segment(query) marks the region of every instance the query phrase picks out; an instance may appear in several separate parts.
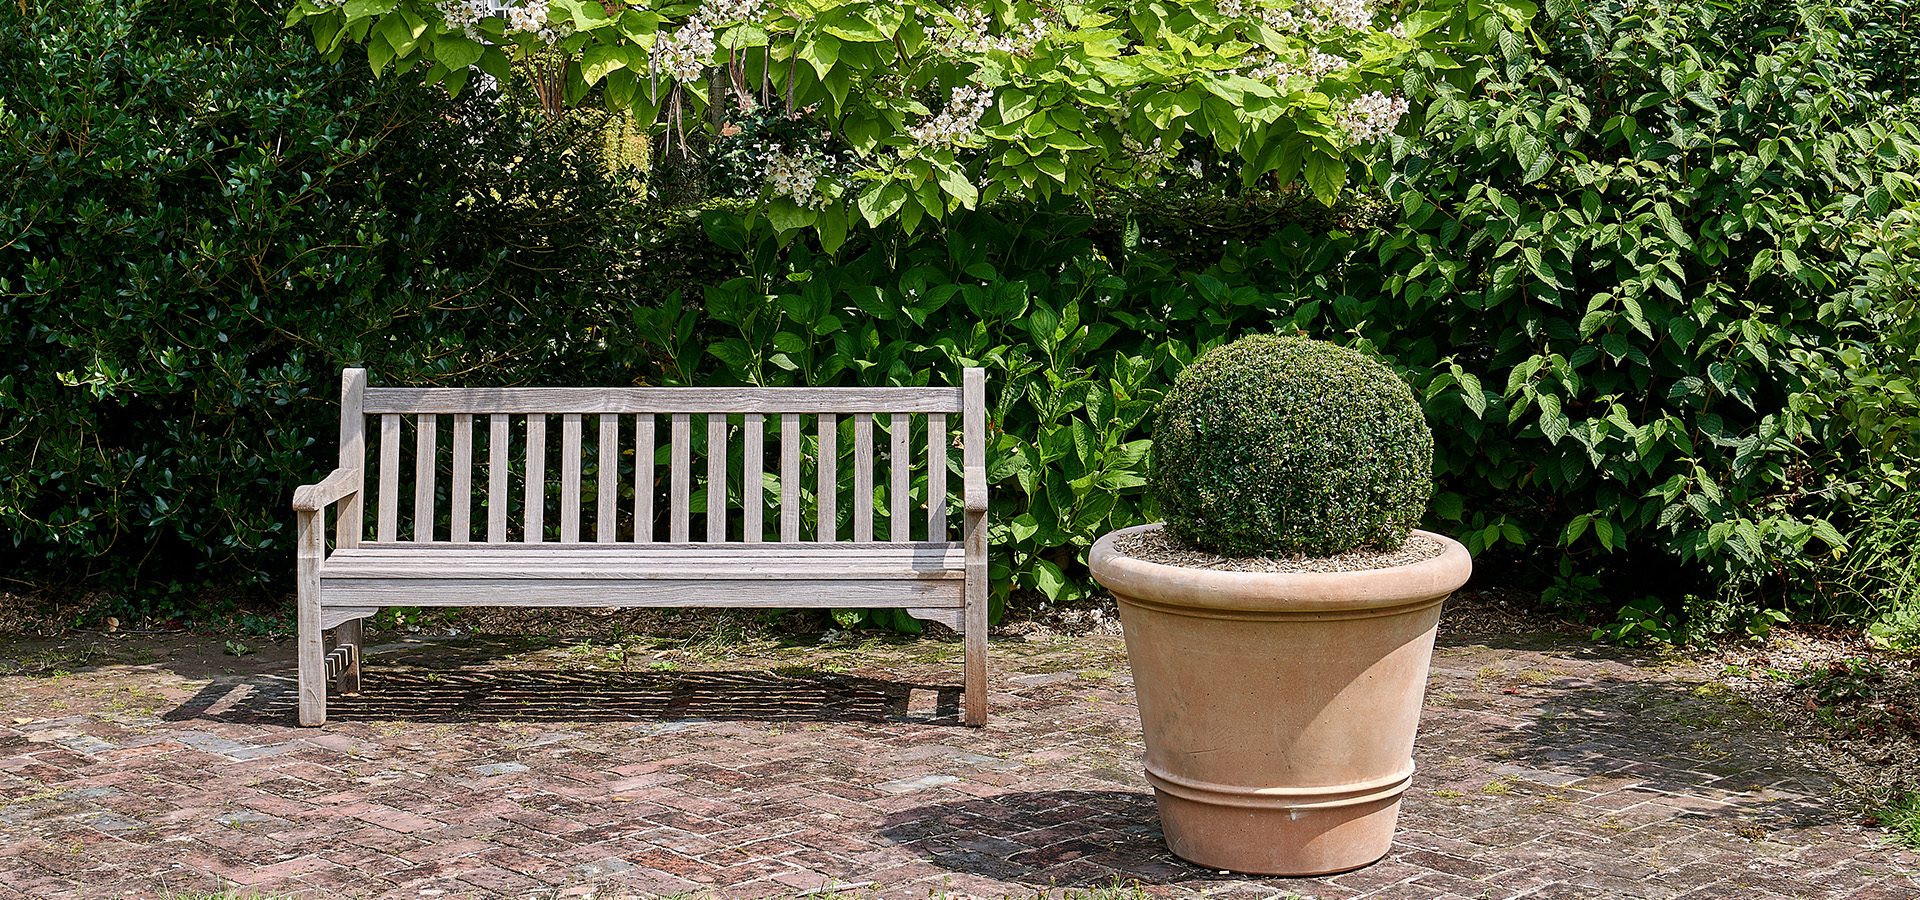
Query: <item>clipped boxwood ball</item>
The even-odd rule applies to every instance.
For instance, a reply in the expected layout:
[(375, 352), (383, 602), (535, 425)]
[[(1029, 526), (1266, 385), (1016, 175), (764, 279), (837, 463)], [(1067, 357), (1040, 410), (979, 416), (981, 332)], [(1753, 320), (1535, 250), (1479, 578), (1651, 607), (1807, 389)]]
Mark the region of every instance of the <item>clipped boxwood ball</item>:
[(1288, 555), (1331, 556), (1357, 549), (1397, 549), (1425, 512), (1432, 490), (1432, 435), (1409, 385), (1383, 363), (1352, 350), (1307, 338), (1261, 335), (1244, 338), (1203, 355), (1178, 377), (1158, 408), (1148, 483), (1174, 538), (1224, 556)]

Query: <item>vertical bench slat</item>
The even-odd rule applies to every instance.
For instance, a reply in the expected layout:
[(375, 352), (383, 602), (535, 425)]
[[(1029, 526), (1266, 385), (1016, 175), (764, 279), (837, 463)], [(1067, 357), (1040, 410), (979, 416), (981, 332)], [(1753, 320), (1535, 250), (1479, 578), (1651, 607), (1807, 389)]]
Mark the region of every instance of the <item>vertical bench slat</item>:
[(800, 508), (800, 415), (793, 413), (782, 413), (780, 423), (781, 456), (780, 469), (780, 540), (784, 542), (797, 542), (799, 538)]
[(400, 416), (396, 414), (384, 414), (381, 419), (381, 436), (380, 487), (377, 538), (381, 542), (391, 542), (397, 540), (398, 469), (400, 434)]
[(670, 542), (683, 543), (689, 540), (690, 526), (690, 415), (685, 413), (676, 413), (671, 415), (670, 450), (670, 495), (669, 500)]
[(348, 369), (343, 372), (342, 399), (342, 416), (339, 434), (339, 465), (356, 469), (356, 493), (340, 502), (335, 526), (337, 548), (359, 547), (365, 532), (365, 512), (366, 472), (369, 467), (366, 455), (366, 419), (362, 411), (367, 379), (364, 369)]
[(597, 493), (595, 539), (597, 543), (610, 543), (615, 540), (618, 466), (618, 414), (602, 413), (599, 417), (599, 434), (597, 480)]
[(727, 479), (727, 446), (728, 416), (723, 413), (708, 413), (707, 417), (707, 468), (706, 539), (708, 543), (726, 542), (727, 537), (726, 521)]
[(435, 484), (437, 445), (437, 417), (430, 413), (423, 413), (416, 417), (416, 451), (413, 541), (429, 543), (433, 540), (433, 527), (435, 516)]
[(747, 413), (743, 418), (743, 480), (742, 484), (743, 542), (760, 542), (762, 538), (764, 444), (763, 415)]
[(928, 414), (927, 497), (928, 524), (926, 541), (943, 542), (947, 539), (946, 518), (947, 445), (948, 441), (946, 415), (942, 413)]
[(508, 511), (508, 471), (509, 415), (493, 412), (489, 417), (489, 482), (487, 543), (502, 543), (506, 542)]
[(854, 519), (852, 539), (856, 541), (871, 541), (874, 536), (874, 494), (873, 416), (869, 413), (857, 413), (853, 415), (854, 429)]
[(908, 414), (895, 413), (890, 418), (890, 505), (889, 520), (891, 528), (890, 539), (895, 542), (905, 542), (910, 540), (909, 502), (910, 450), (910, 418)]
[(656, 445), (654, 416), (650, 414), (637, 414), (636, 421), (634, 507), (636, 542), (648, 543), (653, 541), (655, 483), (654, 466)]
[(576, 412), (562, 415), (561, 505), (559, 538), (562, 543), (578, 543), (581, 511), (582, 465), (582, 416)]
[(524, 530), (523, 543), (540, 543), (544, 541), (544, 490), (546, 451), (546, 414), (534, 413), (526, 416), (527, 447), (523, 519)]
[(837, 438), (838, 432), (837, 415), (830, 413), (818, 414), (816, 541), (831, 542), (837, 540), (836, 507), (837, 483)]
[(473, 416), (469, 414), (455, 414), (453, 420), (452, 471), (450, 529), (450, 541), (458, 543), (470, 542), (471, 525)]

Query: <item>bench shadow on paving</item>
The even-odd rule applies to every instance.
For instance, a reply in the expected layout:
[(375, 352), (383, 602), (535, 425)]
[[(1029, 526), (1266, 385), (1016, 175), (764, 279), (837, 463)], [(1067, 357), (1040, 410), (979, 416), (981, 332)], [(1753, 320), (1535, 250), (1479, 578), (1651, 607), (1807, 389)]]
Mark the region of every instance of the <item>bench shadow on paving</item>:
[[(956, 685), (936, 686), (809, 670), (688, 672), (674, 673), (522, 669), (496, 671), (439, 666), (387, 668), (367, 678), (361, 693), (331, 700), (329, 718), (343, 722), (394, 721), (435, 724), (509, 721), (686, 723), (696, 721), (915, 723), (958, 726), (961, 689)], [(260, 725), (293, 725), (297, 712), (297, 690), (291, 682), (213, 683), (161, 718), (170, 722), (200, 721)], [(935, 693), (934, 709), (909, 716), (909, 703), (915, 691)]]

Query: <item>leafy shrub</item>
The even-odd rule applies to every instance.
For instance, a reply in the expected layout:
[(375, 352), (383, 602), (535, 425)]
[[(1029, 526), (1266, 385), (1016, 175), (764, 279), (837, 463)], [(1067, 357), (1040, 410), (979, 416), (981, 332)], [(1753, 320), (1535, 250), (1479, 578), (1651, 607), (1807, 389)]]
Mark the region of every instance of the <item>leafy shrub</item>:
[(1180, 374), (1157, 410), (1148, 479), (1171, 534), (1187, 543), (1230, 556), (1271, 555), (1333, 556), (1360, 548), (1395, 549), (1424, 514), (1431, 490), (1432, 438), (1417, 400), (1395, 371), (1357, 352), (1318, 340), (1256, 334), (1208, 352)]
[(1625, 4), (1568, 0), (1535, 21), (1535, 35), (1504, 34), (1463, 82), (1418, 71), (1408, 78), (1429, 90), (1417, 136), (1401, 139), (1382, 183), (1399, 213), (1393, 223), (1332, 248), (1287, 231), (1244, 255), (1248, 279), (1297, 297), (1320, 318), (1309, 331), (1352, 334), (1412, 372), (1436, 429), (1436, 525), (1459, 534), (1475, 553), (1504, 546), (1560, 550), (1546, 557), (1555, 601), (1578, 610), (1609, 583), (1581, 579), (1618, 572), (1613, 589), (1631, 597), (1650, 575), (1672, 586), (1673, 595), (1768, 591), (1777, 605), (1797, 561), (1829, 555), (1845, 541), (1822, 512), (1826, 481), (1809, 456), (1846, 438), (1817, 414), (1802, 356), (1836, 344), (1820, 311), (1839, 299), (1870, 246), (1858, 223), (1912, 201), (1920, 158), (1920, 127), (1890, 111), (1859, 70), (1833, 64), (1828, 51), (1843, 33), (1841, 21), (1811, 5), (1797, 29), (1750, 28), (1712, 3)]
[(248, 3), (93, 1), (69, 9), (0, 3), (0, 270), (0, 535), (0, 568), (13, 588), (76, 585), (119, 593), (118, 615), (177, 615), (187, 596), (208, 584), (287, 589), (291, 551), (287, 493), (331, 468), (339, 367), (356, 362), (400, 383), (578, 377), (591, 365), (602, 374), (651, 371), (625, 304), (609, 295), (622, 281), (605, 249), (610, 222), (597, 214), (619, 197), (574, 125), (535, 123), (477, 97), (453, 106), (435, 89), (374, 85), (361, 65), (325, 63), (303, 40), (278, 30), (278, 10)]
[(1848, 549), (1840, 558), (1810, 567), (1801, 577), (1812, 584), (1823, 615), (1861, 620), (1878, 642), (1904, 649), (1920, 648), (1920, 497), (1912, 489), (1920, 484), (1920, 210), (1901, 209), (1868, 228), (1876, 247), (1864, 255), (1847, 300), (1826, 305), (1825, 319), (1847, 339), (1823, 354), (1803, 357), (1815, 382), (1816, 414), (1833, 418), (1842, 437), (1819, 462), (1837, 474), (1830, 495), (1830, 512), (1847, 532)]

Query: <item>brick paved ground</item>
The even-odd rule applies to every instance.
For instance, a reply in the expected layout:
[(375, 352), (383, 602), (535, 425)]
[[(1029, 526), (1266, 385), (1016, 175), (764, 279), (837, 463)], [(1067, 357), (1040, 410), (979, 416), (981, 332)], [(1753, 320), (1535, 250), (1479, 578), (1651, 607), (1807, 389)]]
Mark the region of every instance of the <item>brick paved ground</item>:
[(835, 887), (841, 897), (1053, 897), (1119, 883), (1156, 897), (1461, 898), (1920, 898), (1920, 858), (1860, 826), (1815, 762), (1784, 744), (1737, 701), (1694, 675), (1549, 636), (1443, 636), (1397, 850), (1378, 865), (1321, 880), (1256, 879), (1199, 870), (1165, 854), (1139, 766), (1141, 750), (1122, 645), (1113, 636), (995, 641), (994, 721), (982, 731), (956, 725), (958, 645), (924, 641), (890, 645), (757, 644), (731, 660), (630, 648), (473, 639), (389, 644), (370, 657), (365, 695), (337, 700), (324, 730), (293, 728), (290, 648), (283, 644), (246, 657), (219, 656), (220, 639), (120, 638), (1, 644), (0, 735), (0, 898), (141, 897), (232, 889), (246, 897), (791, 897)]

